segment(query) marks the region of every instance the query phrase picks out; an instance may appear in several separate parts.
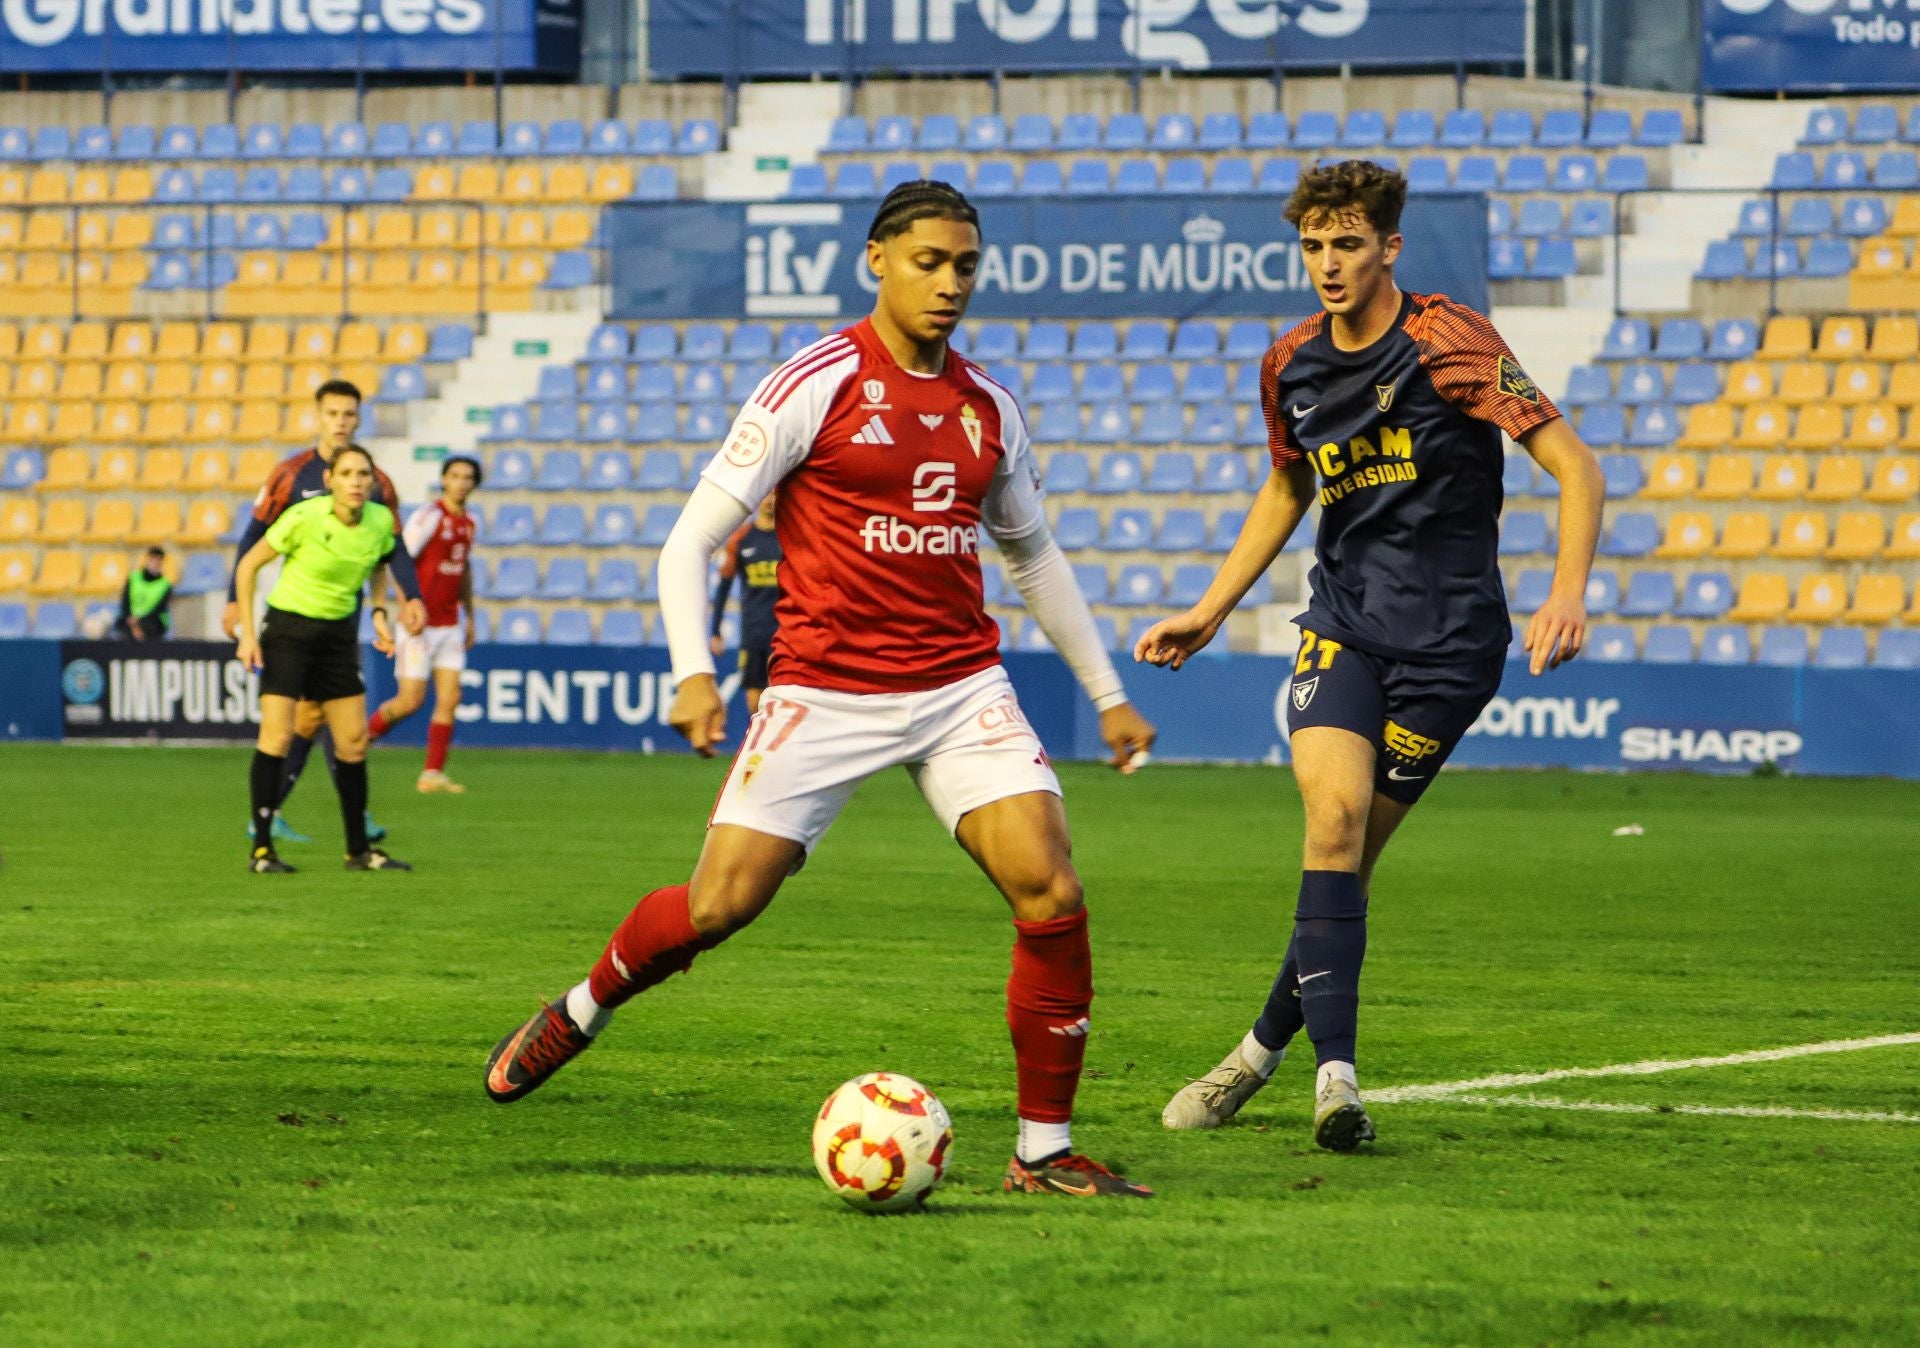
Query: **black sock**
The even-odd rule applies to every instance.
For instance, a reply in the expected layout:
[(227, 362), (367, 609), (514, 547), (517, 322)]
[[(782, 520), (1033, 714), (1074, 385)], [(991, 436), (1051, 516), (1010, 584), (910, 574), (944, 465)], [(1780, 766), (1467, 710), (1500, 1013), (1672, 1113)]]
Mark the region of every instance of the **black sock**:
[(272, 824), (277, 805), (285, 762), (285, 757), (270, 755), (257, 749), (250, 767), (251, 822), (255, 847), (272, 847)]
[(274, 760), (283, 765), (283, 775), (279, 784), (276, 808), (282, 805), (291, 794), (305, 767), (314, 744), (314, 738), (295, 735), (290, 741), (288, 751), (284, 758)]
[(1267, 1049), (1282, 1050), (1304, 1026), (1297, 962), (1294, 946), (1290, 940), (1283, 963), (1264, 1007), (1253, 1027), (1254, 1038)]
[(368, 796), (368, 780), (365, 762), (341, 762), (336, 765), (334, 783), (339, 797), (349, 856), (357, 856), (367, 851), (369, 846), (366, 834), (365, 818)]
[(1320, 1065), (1330, 1061), (1354, 1062), (1357, 1027), (1358, 984), (1365, 953), (1367, 898), (1356, 873), (1308, 870), (1303, 872), (1292, 947), (1296, 956), (1301, 1012)]
[(320, 743), (330, 776), (337, 777), (339, 766), (335, 744), (329, 729), (323, 727), (316, 737), (316, 742)]

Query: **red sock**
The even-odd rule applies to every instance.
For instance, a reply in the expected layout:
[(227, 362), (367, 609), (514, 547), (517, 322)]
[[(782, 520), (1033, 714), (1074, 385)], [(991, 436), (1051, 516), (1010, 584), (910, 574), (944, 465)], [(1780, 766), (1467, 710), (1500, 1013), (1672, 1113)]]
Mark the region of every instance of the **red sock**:
[(443, 769), (451, 743), (454, 727), (452, 723), (441, 723), (436, 721), (429, 724), (425, 765), (427, 771), (439, 771)]
[(589, 981), (591, 996), (600, 1006), (612, 1009), (677, 972), (686, 972), (697, 955), (723, 942), (725, 935), (702, 936), (692, 925), (689, 913), (689, 888), (685, 884), (658, 889), (645, 896), (614, 932), (603, 954), (593, 967)]
[(376, 710), (369, 722), (368, 727), (370, 739), (377, 740), (386, 734), (391, 727), (385, 716), (383, 708)]
[(1068, 916), (1037, 922), (1015, 920), (1016, 935), (1007, 992), (1007, 1016), (1017, 1063), (1019, 1117), (1037, 1122), (1068, 1123), (1084, 1057), (1088, 1027), (1087, 1014), (1094, 994), (1085, 908)]

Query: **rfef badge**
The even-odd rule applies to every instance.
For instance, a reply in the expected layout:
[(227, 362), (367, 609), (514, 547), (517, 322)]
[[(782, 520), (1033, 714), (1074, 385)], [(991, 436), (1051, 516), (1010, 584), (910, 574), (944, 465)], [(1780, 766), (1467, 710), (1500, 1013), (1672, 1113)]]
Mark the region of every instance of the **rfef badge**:
[(1538, 387), (1511, 355), (1502, 354), (1499, 361), (1497, 386), (1501, 392), (1537, 404), (1542, 399)]

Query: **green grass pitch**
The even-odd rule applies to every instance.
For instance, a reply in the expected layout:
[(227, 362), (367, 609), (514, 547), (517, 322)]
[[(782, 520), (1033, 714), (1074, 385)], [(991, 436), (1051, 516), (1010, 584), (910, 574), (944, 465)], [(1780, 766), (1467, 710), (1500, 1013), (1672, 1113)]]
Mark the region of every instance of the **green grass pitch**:
[[(1286, 938), (1299, 845), (1298, 800), (1284, 771), (1156, 766), (1129, 780), (1088, 765), (1063, 770), (1091, 910), (1098, 990), (1075, 1141), (1160, 1189), (1151, 1202), (1036, 1199), (999, 1192), (1012, 1134), (1012, 1066), (1001, 1002), (1010, 934), (1004, 906), (933, 822), (901, 773), (871, 782), (761, 923), (623, 1013), (598, 1045), (532, 1098), (504, 1109), (483, 1098), (482, 1059), (497, 1038), (584, 971), (635, 896), (688, 873), (722, 764), (663, 758), (458, 751), (466, 798), (414, 796), (415, 751), (374, 755), (375, 805), (414, 875), (343, 874), (334, 801), (316, 770), (289, 811), (318, 841), (285, 850), (303, 874), (255, 878), (242, 872), (246, 751), (0, 748), (0, 1344), (885, 1344), (1893, 1344), (1920, 1341), (1920, 1123), (1919, 1044), (1493, 1090), (1582, 1108), (1450, 1101), (1377, 1105), (1378, 1147), (1350, 1157), (1316, 1152), (1307, 1138), (1311, 1052), (1291, 1058), (1234, 1127), (1203, 1136), (1166, 1133), (1157, 1114), (1172, 1089), (1213, 1064), (1252, 1019)], [(1920, 1031), (1920, 931), (1914, 910), (1920, 786), (1882, 782), (1449, 773), (1402, 831), (1377, 875), (1361, 1029), (1362, 1086), (1369, 1089), (1783, 1047)], [(955, 1119), (954, 1168), (924, 1214), (864, 1218), (827, 1194), (807, 1155), (812, 1112), (841, 1079), (881, 1067), (919, 1076), (943, 1097)], [(1882, 1118), (1691, 1114), (1687, 1107), (1844, 1111)]]

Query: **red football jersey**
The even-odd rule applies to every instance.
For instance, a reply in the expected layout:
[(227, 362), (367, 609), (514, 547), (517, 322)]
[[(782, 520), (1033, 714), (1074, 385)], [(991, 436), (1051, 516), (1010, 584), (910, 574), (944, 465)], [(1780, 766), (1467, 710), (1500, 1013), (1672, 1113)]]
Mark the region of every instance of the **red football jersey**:
[(410, 554), (414, 557), (429, 627), (457, 626), (461, 621), (460, 604), (476, 527), (472, 514), (447, 511), (437, 498), (415, 510), (404, 525), (404, 540)]
[(761, 382), (703, 475), (749, 509), (779, 486), (778, 534), (784, 557), (770, 675), (772, 682), (858, 693), (888, 693), (938, 688), (998, 663), (999, 628), (984, 608), (979, 550), (982, 528), (999, 538), (1021, 538), (1045, 523), (1039, 477), (1023, 420), (1013, 397), (971, 363), (950, 352), (942, 373), (922, 376), (902, 369), (865, 320), (804, 349)]

